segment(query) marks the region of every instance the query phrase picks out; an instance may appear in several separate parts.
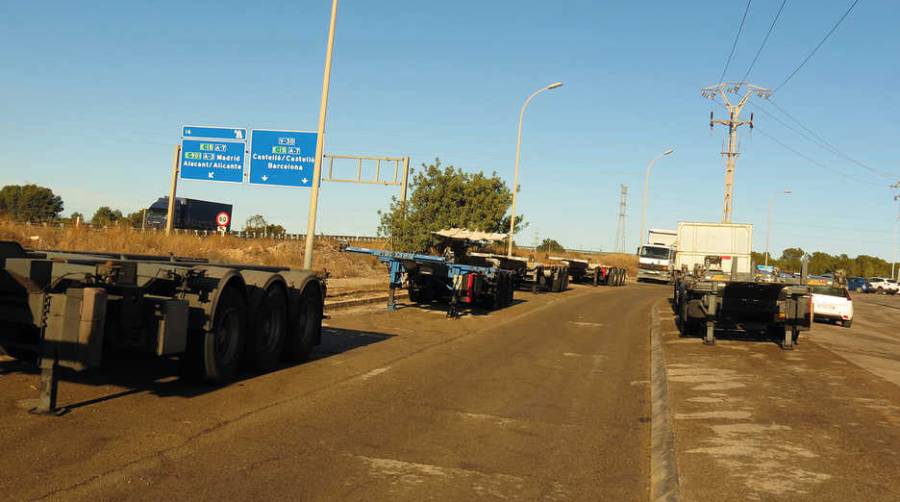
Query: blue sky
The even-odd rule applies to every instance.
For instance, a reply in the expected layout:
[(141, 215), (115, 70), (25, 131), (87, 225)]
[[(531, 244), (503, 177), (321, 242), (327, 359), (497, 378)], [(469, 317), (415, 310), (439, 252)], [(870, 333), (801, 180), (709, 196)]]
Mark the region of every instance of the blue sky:
[[(619, 184), (629, 186), (627, 238), (630, 250), (637, 246), (643, 172), (648, 160), (670, 145), (677, 151), (657, 164), (651, 180), (649, 226), (673, 228), (678, 220), (718, 221), (721, 216), (724, 164), (720, 151), (726, 130), (708, 130), (709, 111), (721, 109), (699, 96), (699, 88), (717, 82), (745, 6), (744, 0), (673, 2), (528, 1), (382, 2), (344, 0), (339, 8), (326, 142), (326, 153), (410, 156), (415, 167), (436, 158), (466, 170), (495, 171), (511, 183), (519, 106), (531, 91), (560, 79), (566, 85), (535, 98), (526, 115), (519, 206), (530, 225), (517, 240), (526, 243), (551, 236), (569, 247), (612, 249), (616, 231)], [(49, 186), (64, 197), (67, 212), (91, 213), (103, 203), (129, 212), (146, 206), (168, 190), (172, 152), (184, 123), (314, 131), (316, 125), (330, 1), (232, 2), (38, 2), (6, 0), (0, 6), (0, 128), (0, 185), (32, 182)], [(778, 104), (845, 154), (893, 177), (879, 177), (807, 140), (762, 113), (755, 113), (757, 131), (740, 130), (741, 155), (737, 165), (734, 221), (755, 223), (754, 248), (764, 248), (767, 203), (772, 193), (789, 187), (794, 194), (777, 201), (771, 246), (893, 256), (891, 231), (898, 211), (887, 185), (900, 179), (896, 151), (900, 103), (893, 89), (900, 75), (895, 59), (900, 42), (900, 2), (863, 0), (816, 55), (774, 98)], [(803, 59), (850, 4), (849, 0), (789, 1), (749, 80), (761, 86), (776, 86)], [(182, 181), (180, 196), (232, 202), (238, 224), (255, 212), (298, 233), (305, 230), (309, 190)], [(395, 188), (322, 184), (318, 231), (371, 235)], [(781, 1), (755, 0), (725, 80), (743, 76)], [(764, 132), (826, 167), (814, 164), (770, 140)], [(769, 104), (757, 106), (788, 121)]]

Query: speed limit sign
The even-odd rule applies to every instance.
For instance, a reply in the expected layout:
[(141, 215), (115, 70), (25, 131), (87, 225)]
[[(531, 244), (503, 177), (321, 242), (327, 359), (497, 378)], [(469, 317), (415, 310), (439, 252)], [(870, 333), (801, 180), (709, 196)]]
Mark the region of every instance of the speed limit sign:
[(217, 214), (216, 219), (217, 226), (222, 227), (227, 227), (230, 221), (230, 215), (224, 211)]

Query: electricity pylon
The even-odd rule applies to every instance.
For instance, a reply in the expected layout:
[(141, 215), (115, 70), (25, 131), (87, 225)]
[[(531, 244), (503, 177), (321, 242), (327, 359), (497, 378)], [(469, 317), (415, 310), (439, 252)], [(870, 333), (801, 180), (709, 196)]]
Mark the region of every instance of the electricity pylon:
[(620, 193), (619, 214), (615, 248), (617, 252), (625, 252), (626, 243), (625, 240), (625, 229), (626, 227), (625, 222), (627, 198), (627, 193), (628, 189), (627, 185), (620, 185)]
[[(735, 161), (739, 153), (737, 149), (737, 128), (743, 125), (748, 125), (753, 128), (753, 113), (748, 121), (740, 120), (740, 112), (753, 94), (766, 99), (772, 95), (771, 90), (753, 85), (745, 82), (723, 82), (716, 85), (706, 87), (701, 90), (702, 96), (714, 101), (717, 96), (721, 97), (724, 105), (729, 112), (728, 120), (715, 120), (713, 112), (710, 113), (710, 129), (716, 124), (728, 126), (729, 130), (728, 150), (721, 153), (726, 159), (726, 166), (724, 204), (722, 223), (731, 223), (732, 216)], [(728, 99), (728, 94), (739, 95), (744, 92), (738, 103), (734, 104)]]

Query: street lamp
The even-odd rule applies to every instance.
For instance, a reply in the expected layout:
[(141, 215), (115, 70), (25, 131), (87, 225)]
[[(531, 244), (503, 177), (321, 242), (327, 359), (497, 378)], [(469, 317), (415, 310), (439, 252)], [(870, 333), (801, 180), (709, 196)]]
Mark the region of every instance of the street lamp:
[(643, 192), (642, 211), (640, 237), (640, 245), (643, 246), (644, 242), (644, 237), (646, 229), (646, 222), (648, 199), (648, 191), (649, 177), (653, 166), (656, 162), (658, 160), (664, 156), (670, 155), (675, 150), (672, 148), (668, 148), (649, 162), (645, 172)]
[(514, 175), (514, 182), (512, 188), (512, 202), (511, 209), (510, 228), (508, 238), (508, 256), (512, 256), (512, 246), (516, 215), (516, 204), (518, 188), (518, 180), (520, 153), (521, 147), (523, 122), (525, 110), (533, 98), (544, 91), (555, 89), (562, 86), (563, 82), (556, 82), (539, 89), (528, 96), (521, 108), (518, 127)]
[(765, 266), (768, 267), (769, 257), (769, 248), (771, 232), (772, 220), (773, 207), (777, 196), (782, 195), (788, 195), (792, 194), (792, 190), (783, 190), (783, 191), (774, 193), (771, 197), (769, 202), (768, 209), (767, 231), (766, 238), (765, 263)]

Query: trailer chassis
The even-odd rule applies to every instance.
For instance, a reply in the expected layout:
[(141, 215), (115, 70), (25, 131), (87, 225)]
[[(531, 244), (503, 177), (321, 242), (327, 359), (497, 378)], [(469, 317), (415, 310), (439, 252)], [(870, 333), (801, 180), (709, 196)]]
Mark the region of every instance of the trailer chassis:
[(396, 290), (405, 286), (410, 290), (410, 301), (417, 302), (439, 297), (446, 297), (449, 301), (448, 317), (457, 318), (461, 315), (461, 305), (483, 302), (494, 308), (505, 307), (512, 303), (515, 278), (513, 273), (499, 268), (456, 263), (444, 257), (431, 255), (390, 251), (350, 246), (344, 246), (342, 251), (374, 256), (387, 266), (389, 275), (389, 292), (387, 306), (388, 311), (396, 310)]
[(0, 241), (0, 351), (20, 360), (37, 360), (41, 381), (35, 413), (58, 414), (58, 368), (83, 370), (100, 366), (106, 350), (112, 348), (152, 354), (161, 357), (177, 357), (184, 376), (222, 385), (233, 379), (240, 363), (261, 371), (271, 370), (281, 358), (302, 361), (321, 340), (321, 326), (326, 288), (325, 278), (312, 272), (278, 267), (215, 264), (203, 259), (107, 253), (47, 251), (27, 251), (15, 242)]

